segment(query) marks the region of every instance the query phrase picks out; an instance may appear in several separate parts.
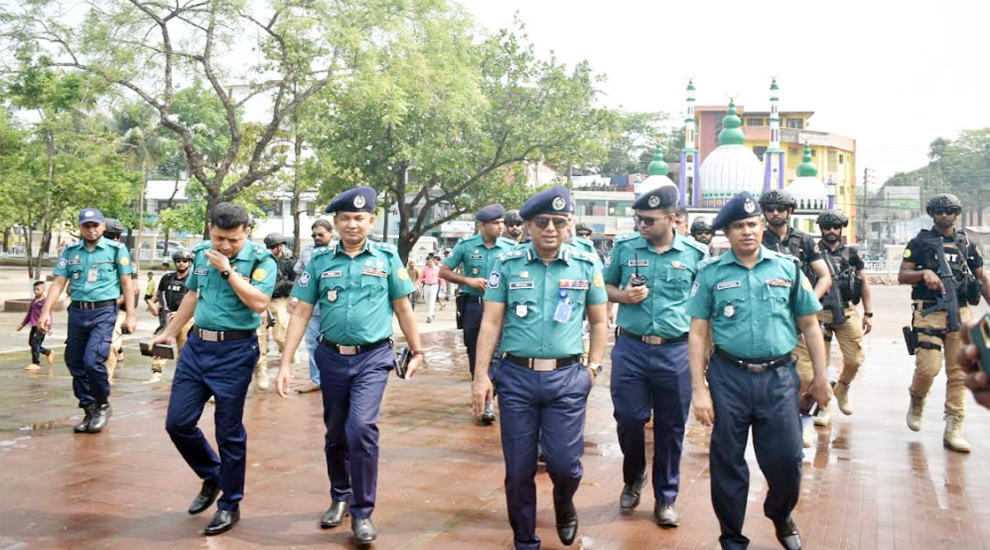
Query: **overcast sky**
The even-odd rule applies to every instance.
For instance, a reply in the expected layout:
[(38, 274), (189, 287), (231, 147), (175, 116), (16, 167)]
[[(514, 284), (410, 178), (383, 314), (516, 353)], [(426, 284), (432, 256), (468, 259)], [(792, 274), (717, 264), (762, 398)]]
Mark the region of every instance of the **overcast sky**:
[(887, 0), (836, 0), (828, 2), (732, 2), (717, 0), (656, 1), (608, 0), (460, 0), (482, 26), (492, 31), (510, 25), (517, 10), (531, 39), (543, 54), (552, 49), (560, 59), (570, 64), (585, 59), (609, 78), (602, 88), (608, 105), (636, 111), (667, 111), (678, 117), (684, 110), (684, 93), (687, 77), (694, 77), (699, 105), (727, 104), (726, 93), (739, 93), (737, 102), (750, 110), (768, 110), (770, 75), (778, 75), (781, 110), (815, 110), (810, 129), (841, 134), (858, 140), (857, 170), (860, 180), (865, 166), (874, 171), (881, 182), (896, 171), (907, 171), (927, 163), (928, 144), (937, 136), (954, 138), (960, 130), (990, 127), (990, 33), (987, 26), (990, 4), (987, 0), (920, 2), (895, 2)]

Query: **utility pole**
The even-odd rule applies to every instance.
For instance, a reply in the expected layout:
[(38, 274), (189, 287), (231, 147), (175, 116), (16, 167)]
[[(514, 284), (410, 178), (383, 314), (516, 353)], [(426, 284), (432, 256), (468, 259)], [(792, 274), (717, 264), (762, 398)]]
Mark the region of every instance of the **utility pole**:
[(868, 190), (869, 176), (869, 168), (864, 167), (863, 184), (864, 199), (863, 202), (863, 218), (865, 231), (863, 238), (867, 251), (870, 251), (869, 240), (870, 227), (869, 222), (869, 194)]

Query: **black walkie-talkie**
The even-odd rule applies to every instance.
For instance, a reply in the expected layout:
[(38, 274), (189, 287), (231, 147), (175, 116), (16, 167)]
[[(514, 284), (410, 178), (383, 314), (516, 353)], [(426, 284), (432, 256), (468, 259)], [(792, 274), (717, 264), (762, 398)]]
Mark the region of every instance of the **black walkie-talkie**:
[(630, 287), (640, 287), (646, 285), (646, 279), (639, 274), (638, 270), (639, 264), (638, 259), (638, 255), (634, 255), (634, 275), (630, 282)]

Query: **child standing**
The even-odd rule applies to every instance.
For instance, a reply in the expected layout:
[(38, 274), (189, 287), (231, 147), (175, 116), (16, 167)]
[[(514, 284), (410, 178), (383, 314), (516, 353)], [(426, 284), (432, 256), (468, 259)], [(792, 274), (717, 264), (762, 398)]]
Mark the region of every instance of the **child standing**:
[(43, 347), (43, 342), (46, 335), (38, 328), (37, 324), (46, 298), (45, 293), (46, 289), (44, 281), (36, 281), (33, 287), (34, 295), (28, 312), (17, 331), (21, 330), (26, 326), (30, 326), (29, 343), (32, 355), (32, 363), (27, 366), (26, 370), (40, 370), (40, 355), (45, 355), (50, 366), (54, 361), (54, 351)]

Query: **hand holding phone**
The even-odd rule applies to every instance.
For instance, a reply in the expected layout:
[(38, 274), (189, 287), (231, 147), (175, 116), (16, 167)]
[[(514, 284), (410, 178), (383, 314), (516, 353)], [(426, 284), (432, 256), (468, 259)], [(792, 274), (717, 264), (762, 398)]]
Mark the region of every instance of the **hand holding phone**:
[(141, 341), (139, 344), (141, 354), (145, 356), (155, 357), (167, 359), (174, 359), (174, 350), (171, 345), (161, 344), (156, 344), (152, 346), (149, 341)]
[(407, 369), (413, 355), (408, 347), (404, 347), (396, 354), (395, 363), (395, 369), (397, 376), (401, 379), (406, 379)]

